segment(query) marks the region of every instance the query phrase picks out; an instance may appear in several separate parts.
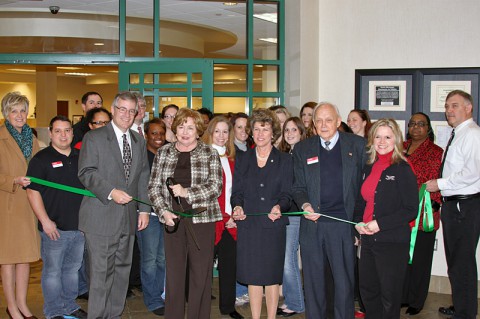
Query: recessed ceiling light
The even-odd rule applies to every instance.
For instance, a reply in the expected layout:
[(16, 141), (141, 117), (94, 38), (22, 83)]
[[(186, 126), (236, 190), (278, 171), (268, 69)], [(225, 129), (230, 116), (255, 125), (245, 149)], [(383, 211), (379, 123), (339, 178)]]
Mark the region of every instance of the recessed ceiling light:
[(6, 69), (7, 71), (20, 72), (30, 72), (32, 73), (37, 71), (34, 69), (27, 69), (13, 68), (9, 68), (11, 69)]
[(104, 43), (96, 42), (98, 43), (94, 43), (94, 46), (104, 46)]
[(223, 5), (228, 6), (236, 6), (237, 4), (237, 2), (224, 2)]
[(65, 66), (58, 66), (57, 69), (72, 70), (76, 70), (83, 69), (79, 67)]
[(91, 73), (86, 73), (72, 72), (68, 72), (63, 74), (66, 74), (64, 75), (75, 76), (92, 76), (96, 74)]
[(274, 23), (277, 23), (278, 16), (277, 13), (263, 13), (261, 14), (254, 14), (253, 16), (256, 18), (266, 21)]

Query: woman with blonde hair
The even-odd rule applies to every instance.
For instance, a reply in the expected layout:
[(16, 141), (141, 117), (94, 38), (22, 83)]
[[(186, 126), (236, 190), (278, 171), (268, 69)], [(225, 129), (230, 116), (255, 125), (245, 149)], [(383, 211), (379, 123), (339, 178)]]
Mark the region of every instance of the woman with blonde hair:
[(409, 257), (410, 228), (409, 222), (416, 217), (418, 206), (418, 194), (416, 178), (403, 153), (403, 142), (402, 133), (397, 123), (392, 119), (379, 119), (372, 127), (369, 133), (367, 148), (368, 160), (363, 172), (364, 180), (355, 208), (354, 221), (358, 223), (355, 227), (360, 235), (361, 249), (359, 264), (360, 292), (365, 308), (367, 318), (400, 318), (400, 307), (402, 295), (402, 288)]
[(202, 138), (206, 145), (210, 145), (219, 153), (222, 166), (223, 185), (221, 194), (218, 200), (223, 218), (223, 220), (216, 222), (215, 254), (218, 258), (219, 286), (219, 307), (221, 314), (228, 315), (232, 318), (240, 319), (244, 317), (235, 310), (236, 292), (236, 247), (237, 231), (236, 224), (232, 217), (232, 207), (230, 203), (232, 188), (232, 182), (234, 170), (235, 157), (234, 132), (233, 127), (229, 120), (223, 116), (216, 116), (210, 122)]
[(38, 143), (26, 121), (29, 107), (29, 102), (26, 96), (22, 95), (18, 92), (12, 92), (5, 95), (1, 103), (1, 111), (6, 121), (0, 128), (0, 187), (0, 259), (2, 284), (7, 304), (6, 312), (10, 318), (20, 319), (25, 318), (37, 318), (31, 314), (27, 304), (27, 294), (30, 270), (30, 263), (40, 259), (40, 241), (37, 229), (37, 221), (32, 211), (27, 198), (26, 191), (22, 188), (30, 185), (30, 179), (25, 176), (30, 159), (39, 151)]

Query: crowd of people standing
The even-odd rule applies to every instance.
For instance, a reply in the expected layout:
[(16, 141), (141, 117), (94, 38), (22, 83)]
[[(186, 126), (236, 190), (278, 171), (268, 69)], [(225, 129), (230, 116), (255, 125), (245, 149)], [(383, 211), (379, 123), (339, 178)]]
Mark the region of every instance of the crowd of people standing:
[[(211, 318), (213, 259), (218, 258), (220, 312), (232, 318), (243, 318), (236, 308), (239, 295), (247, 293), (252, 319), (260, 318), (264, 298), (268, 319), (305, 313), (305, 318), (399, 318), (402, 306), (410, 316), (422, 311), (428, 292), (436, 232), (442, 221), (453, 306), (439, 308), (441, 312), (456, 318), (475, 318), (477, 311), (477, 275), (475, 255), (480, 232), (479, 206), (480, 194), (480, 129), (472, 120), (473, 102), (471, 95), (462, 91), (452, 91), (445, 100), (446, 121), (454, 129), (445, 151), (435, 144), (432, 125), (428, 114), (417, 112), (410, 117), (406, 139), (395, 119), (384, 118), (372, 122), (366, 110), (352, 109), (344, 126), (338, 108), (331, 102), (305, 102), (297, 118), (281, 105), (265, 109), (255, 109), (249, 117), (243, 113), (213, 116), (206, 108), (199, 112), (171, 104), (164, 107), (160, 117), (144, 121), (146, 101), (139, 93), (119, 92), (109, 110), (103, 108), (103, 100), (98, 92), (87, 92), (81, 100), (86, 116), (75, 126), (64, 116), (53, 117), (49, 129), (52, 144), (40, 152), (36, 139), (27, 123), (28, 99), (16, 91), (8, 94), (2, 100), (2, 112), (6, 123), (0, 127), (0, 191), (1, 203), (0, 243), (9, 243), (0, 250), (1, 275), (9, 319), (36, 318), (27, 307), (29, 263), (43, 258), (42, 284), (45, 318), (119, 318), (123, 312), (132, 263), (138, 262), (145, 305), (153, 314), (170, 318)], [(427, 217), (419, 213), (419, 188), (432, 192), (433, 227), (424, 226)], [(40, 185), (30, 176), (90, 191), (93, 196), (84, 196)], [(74, 301), (79, 295), (88, 297), (88, 314)], [(412, 227), (416, 233), (414, 251), (410, 249)], [(139, 260), (135, 261), (134, 244), (139, 247)]]

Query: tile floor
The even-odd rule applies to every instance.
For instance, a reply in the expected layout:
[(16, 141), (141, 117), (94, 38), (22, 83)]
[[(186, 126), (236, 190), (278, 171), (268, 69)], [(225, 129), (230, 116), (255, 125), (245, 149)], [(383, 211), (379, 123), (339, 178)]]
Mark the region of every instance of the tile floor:
[[(30, 307), (32, 311), (38, 317), (43, 319), (42, 310), (43, 298), (41, 292), (40, 280), (41, 270), (41, 261), (32, 265), (28, 298)], [(405, 308), (402, 309), (401, 318), (427, 319), (446, 318), (438, 314), (437, 310), (439, 306), (443, 306), (450, 305), (451, 299), (449, 295), (430, 293), (426, 301), (425, 307), (421, 313), (415, 316), (409, 316), (404, 314)], [(134, 290), (135, 297), (127, 300), (125, 310), (122, 319), (135, 319), (160, 318), (149, 312), (144, 305), (141, 292)], [(218, 299), (212, 301), (211, 319), (226, 318), (230, 318), (227, 316), (222, 316), (218, 309)], [(0, 295), (0, 318), (7, 318), (5, 310), (6, 306), (3, 291)], [(250, 318), (250, 310), (248, 304), (237, 308), (237, 311), (247, 318)], [(215, 278), (214, 282), (213, 295), (218, 296), (218, 282)], [(87, 311), (87, 302), (82, 300), (78, 303)], [(302, 314), (290, 317), (300, 319), (306, 317)], [(266, 318), (266, 310), (264, 305), (263, 310), (262, 318)]]

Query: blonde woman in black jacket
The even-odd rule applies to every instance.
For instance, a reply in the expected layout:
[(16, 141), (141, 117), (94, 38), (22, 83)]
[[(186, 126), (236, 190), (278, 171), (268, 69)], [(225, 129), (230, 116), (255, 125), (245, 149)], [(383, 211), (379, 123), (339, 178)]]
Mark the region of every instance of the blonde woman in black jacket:
[(363, 223), (355, 227), (361, 236), (361, 251), (359, 265), (360, 293), (366, 309), (366, 319), (391, 319), (400, 318), (400, 310), (402, 287), (409, 256), (410, 229), (409, 222), (415, 218), (418, 207), (418, 193), (415, 175), (403, 155), (403, 143), (402, 134), (396, 122), (392, 119), (382, 119), (374, 123), (370, 131), (367, 146), (369, 157), (364, 172), (361, 193), (356, 204), (354, 221)]

